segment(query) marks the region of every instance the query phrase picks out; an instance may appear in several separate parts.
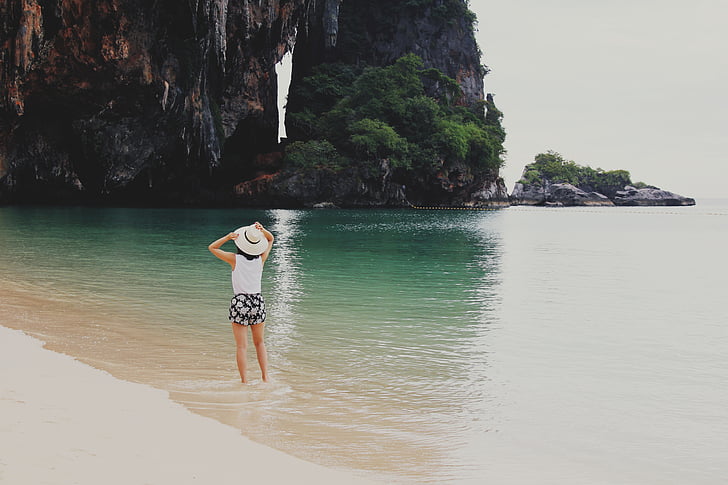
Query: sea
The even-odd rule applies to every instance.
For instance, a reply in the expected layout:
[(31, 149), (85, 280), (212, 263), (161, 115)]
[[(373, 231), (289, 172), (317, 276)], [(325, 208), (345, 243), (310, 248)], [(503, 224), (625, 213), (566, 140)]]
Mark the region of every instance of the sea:
[[(316, 463), (387, 483), (719, 485), (728, 482), (728, 200), (699, 200), (695, 207), (596, 207), (574, 208), (513, 207), (494, 210), (343, 210), (161, 209), (68, 207), (0, 207), (0, 324), (25, 331), (58, 350), (120, 378), (157, 387), (194, 412), (233, 426), (255, 441)], [(228, 306), (232, 295), (229, 266), (208, 253), (208, 244), (238, 227), (259, 221), (277, 238), (262, 277), (268, 309), (266, 336), (272, 383), (262, 383), (251, 345), (248, 386), (239, 383)]]

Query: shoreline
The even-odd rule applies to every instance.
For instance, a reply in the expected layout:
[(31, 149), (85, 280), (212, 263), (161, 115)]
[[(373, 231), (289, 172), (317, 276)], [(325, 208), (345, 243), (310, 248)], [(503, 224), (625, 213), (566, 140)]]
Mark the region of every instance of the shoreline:
[(317, 465), (254, 442), (232, 427), (194, 413), (182, 405), (171, 400), (167, 392), (142, 384), (121, 380), (106, 372), (82, 363), (71, 356), (46, 349), (43, 342), (23, 332), (0, 325), (0, 460), (0, 482), (16, 483), (59, 484), (133, 484), (240, 483), (241, 479), (258, 479), (265, 483), (373, 483), (346, 472)]
[[(343, 431), (335, 413), (331, 418), (310, 411), (311, 406), (325, 405), (331, 397), (305, 386), (292, 386), (288, 369), (273, 366), (272, 384), (260, 385), (259, 374), (253, 373), (254, 383), (247, 386), (240, 385), (234, 358), (234, 350), (229, 344), (227, 323), (219, 336), (207, 330), (199, 332), (186, 327), (173, 335), (166, 333), (164, 325), (148, 326), (141, 314), (123, 315), (114, 307), (98, 305), (101, 298), (78, 291), (75, 286), (58, 283), (60, 294), (47, 296), (44, 288), (25, 274), (14, 274), (11, 269), (0, 278), (0, 325), (18, 331), (43, 342), (45, 349), (65, 355), (93, 368), (106, 372), (118, 379), (143, 385), (167, 393), (168, 399), (194, 414), (222, 423), (253, 442), (307, 462), (375, 482), (398, 482), (428, 474), (427, 464), (420, 466), (421, 448), (405, 464), (415, 472), (402, 478), (405, 465), (376, 450), (372, 453), (355, 452), (370, 444), (367, 434)], [(201, 348), (199, 341), (207, 342)], [(342, 405), (343, 413), (349, 410)]]

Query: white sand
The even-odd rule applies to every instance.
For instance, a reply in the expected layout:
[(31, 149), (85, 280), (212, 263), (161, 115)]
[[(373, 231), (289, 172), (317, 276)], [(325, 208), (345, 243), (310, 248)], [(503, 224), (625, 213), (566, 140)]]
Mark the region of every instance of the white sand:
[(167, 393), (147, 386), (119, 380), (107, 373), (81, 363), (68, 356), (43, 349), (41, 342), (21, 332), (0, 326), (0, 483), (9, 484), (170, 485), (194, 484), (213, 485), (252, 483), (277, 484), (334, 484), (366, 483), (357, 477), (303, 461), (249, 440), (233, 428), (196, 414), (169, 400)]

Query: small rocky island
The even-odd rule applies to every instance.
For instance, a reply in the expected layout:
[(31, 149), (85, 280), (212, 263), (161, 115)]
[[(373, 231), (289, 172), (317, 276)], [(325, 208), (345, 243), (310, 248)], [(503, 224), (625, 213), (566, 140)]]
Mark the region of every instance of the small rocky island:
[(572, 161), (567, 161), (558, 153), (551, 151), (536, 155), (535, 161), (525, 167), (521, 178), (515, 185), (510, 197), (510, 205), (571, 206), (690, 206), (695, 205), (695, 200), (641, 182), (633, 183), (628, 171), (622, 170), (606, 171), (579, 165)]

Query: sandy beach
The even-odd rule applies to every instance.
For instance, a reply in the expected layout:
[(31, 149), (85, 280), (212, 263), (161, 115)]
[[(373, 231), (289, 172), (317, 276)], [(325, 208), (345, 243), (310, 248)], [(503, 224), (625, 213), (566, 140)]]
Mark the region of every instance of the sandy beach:
[(0, 326), (0, 484), (100, 484), (111, 485), (155, 484), (228, 484), (255, 481), (262, 483), (370, 483), (348, 473), (319, 466), (256, 443), (243, 436), (234, 428), (196, 414), (170, 400), (166, 392), (143, 385), (119, 380), (108, 373), (83, 364), (69, 356), (44, 349), (42, 342), (19, 331)]

